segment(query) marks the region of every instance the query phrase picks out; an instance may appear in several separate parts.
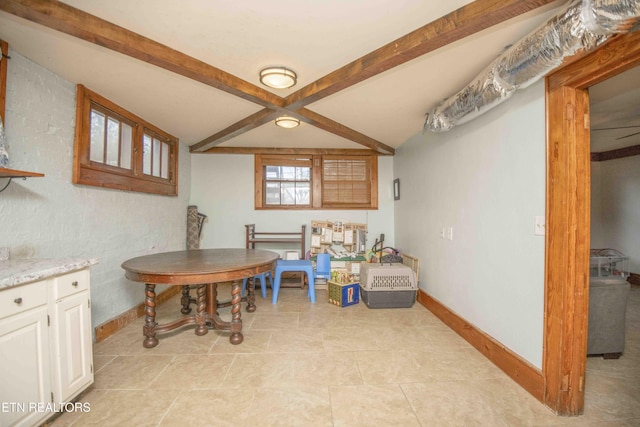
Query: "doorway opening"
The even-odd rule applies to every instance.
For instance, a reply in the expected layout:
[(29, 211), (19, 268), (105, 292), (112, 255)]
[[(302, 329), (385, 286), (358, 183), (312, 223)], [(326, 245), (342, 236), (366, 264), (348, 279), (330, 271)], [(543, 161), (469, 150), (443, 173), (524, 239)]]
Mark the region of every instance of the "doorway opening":
[(640, 65), (640, 31), (616, 37), (595, 51), (556, 71), (546, 77), (547, 137), (546, 240), (545, 245), (545, 303), (543, 359), (544, 403), (561, 415), (577, 415), (583, 413), (586, 360), (590, 237), (590, 150), (589, 99), (588, 88), (609, 78)]

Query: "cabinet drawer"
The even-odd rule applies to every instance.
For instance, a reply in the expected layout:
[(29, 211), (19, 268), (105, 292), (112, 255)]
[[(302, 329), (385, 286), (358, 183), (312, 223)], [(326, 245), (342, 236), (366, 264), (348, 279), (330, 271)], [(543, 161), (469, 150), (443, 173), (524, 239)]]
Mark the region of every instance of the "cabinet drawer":
[(89, 271), (87, 269), (59, 276), (54, 279), (53, 290), (54, 300), (57, 300), (84, 290), (88, 289), (89, 285)]
[(0, 318), (6, 317), (46, 304), (47, 300), (47, 281), (41, 281), (14, 287), (0, 291)]

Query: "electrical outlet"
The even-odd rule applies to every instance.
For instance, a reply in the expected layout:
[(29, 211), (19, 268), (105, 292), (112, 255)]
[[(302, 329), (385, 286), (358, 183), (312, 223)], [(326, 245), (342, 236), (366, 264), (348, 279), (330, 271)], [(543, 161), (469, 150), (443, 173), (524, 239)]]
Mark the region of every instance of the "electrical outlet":
[(535, 216), (534, 236), (535, 235), (544, 236), (545, 234), (546, 229), (545, 218), (544, 216)]
[(446, 236), (448, 240), (452, 241), (453, 239), (453, 227), (448, 227), (447, 230), (447, 236)]

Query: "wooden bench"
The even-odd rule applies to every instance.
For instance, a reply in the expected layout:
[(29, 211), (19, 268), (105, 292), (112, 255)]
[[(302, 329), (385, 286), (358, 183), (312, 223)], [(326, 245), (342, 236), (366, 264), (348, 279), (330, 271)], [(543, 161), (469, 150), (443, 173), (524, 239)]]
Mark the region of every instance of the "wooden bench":
[[(305, 240), (306, 234), (306, 224), (301, 225), (300, 231), (290, 232), (260, 232), (255, 230), (255, 224), (245, 224), (246, 244), (246, 249), (255, 249), (255, 244), (279, 244), (300, 245), (300, 258), (304, 259), (306, 252)], [(284, 281), (281, 286), (284, 287), (304, 287), (304, 279), (302, 274), (292, 273), (298, 279), (294, 282)]]

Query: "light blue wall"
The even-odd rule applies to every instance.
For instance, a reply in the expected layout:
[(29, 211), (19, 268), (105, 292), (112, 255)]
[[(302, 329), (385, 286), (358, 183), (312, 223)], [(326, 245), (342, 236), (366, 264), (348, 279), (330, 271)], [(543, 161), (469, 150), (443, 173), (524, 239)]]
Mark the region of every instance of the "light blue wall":
[(72, 177), (75, 119), (75, 83), (67, 81), (12, 50), (8, 64), (6, 111), (6, 135), (9, 147), (10, 161), (9, 168), (44, 173), (45, 177), (14, 181), (0, 196), (0, 247), (10, 247), (11, 258), (59, 258), (70, 257), (97, 258), (99, 263), (91, 267), (92, 322), (94, 327), (124, 312), (144, 300), (143, 285), (127, 281), (120, 264), (128, 258), (151, 253), (182, 249), (186, 246), (186, 211), (190, 185), (190, 155), (186, 146), (181, 146), (179, 156), (179, 197), (170, 197), (126, 192), (72, 184)]
[[(191, 204), (198, 206), (199, 211), (207, 215), (208, 219), (203, 228), (201, 248), (234, 247), (245, 247), (245, 224), (255, 223), (257, 231), (297, 231), (303, 223), (307, 225), (307, 249), (309, 246), (311, 221), (342, 220), (349, 222), (363, 223), (368, 225), (368, 247), (372, 246), (373, 242), (381, 233), (385, 234), (385, 245), (394, 246), (394, 206), (392, 189), (393, 171), (393, 159), (389, 157), (379, 156), (378, 186), (379, 196), (379, 210), (298, 210), (274, 211), (254, 209), (254, 155), (224, 155), (194, 154), (192, 157)], [(261, 248), (280, 251), (297, 249), (295, 247), (269, 246), (261, 245)]]
[[(462, 317), (537, 367), (542, 367), (543, 309), (544, 299), (544, 237), (534, 235), (534, 218), (545, 214), (545, 124), (544, 85), (540, 82), (518, 93), (508, 101), (474, 120), (444, 133), (418, 134), (400, 147), (394, 159), (395, 176), (401, 180), (402, 198), (395, 205), (396, 245), (401, 249), (421, 260), (420, 288)], [(440, 238), (442, 227), (453, 229), (453, 239)]]
[[(398, 148), (396, 157), (379, 157), (379, 209), (367, 211), (256, 211), (253, 207), (253, 155), (191, 155), (181, 146), (179, 172), (179, 194), (177, 198), (130, 193), (71, 184), (75, 111), (75, 86), (13, 51), (9, 67), (6, 122), (12, 168), (43, 172), (46, 177), (14, 182), (0, 197), (0, 213), (4, 226), (0, 238), (0, 246), (9, 246), (14, 257), (57, 257), (76, 256), (99, 259), (100, 263), (92, 268), (93, 325), (97, 325), (131, 308), (143, 299), (141, 287), (124, 279), (119, 263), (133, 256), (185, 248), (186, 205), (195, 203), (209, 218), (204, 227), (201, 247), (244, 246), (244, 224), (255, 223), (260, 230), (293, 230), (314, 220), (342, 220), (369, 224), (369, 248), (378, 234), (385, 233), (386, 243), (421, 259), (420, 288), (533, 364), (541, 367), (543, 314), (544, 239), (533, 234), (535, 216), (544, 215), (544, 89), (541, 83), (517, 94), (513, 99), (473, 121), (442, 134), (419, 134)], [(393, 202), (392, 181), (396, 177), (401, 179), (401, 200)], [(453, 227), (453, 240), (439, 238), (442, 227)]]

